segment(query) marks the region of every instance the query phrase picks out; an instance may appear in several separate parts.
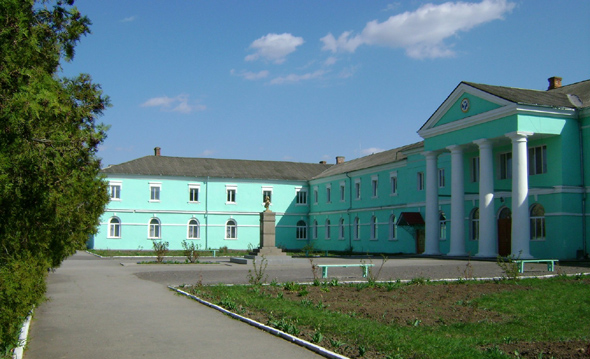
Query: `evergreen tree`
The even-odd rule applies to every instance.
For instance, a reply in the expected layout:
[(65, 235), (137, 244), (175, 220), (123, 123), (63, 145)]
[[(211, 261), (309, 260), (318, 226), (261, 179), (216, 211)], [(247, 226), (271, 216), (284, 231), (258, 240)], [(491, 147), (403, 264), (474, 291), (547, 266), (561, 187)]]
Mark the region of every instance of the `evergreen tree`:
[[(96, 121), (110, 102), (98, 85), (93, 83), (89, 75), (82, 74), (74, 78), (60, 78), (60, 62), (73, 60), (75, 46), (81, 36), (89, 33), (90, 20), (73, 7), (73, 0), (42, 1), (12, 0), (0, 0), (0, 309), (0, 356), (11, 343), (15, 323), (41, 299), (44, 287), (44, 274), (48, 267), (57, 267), (66, 257), (83, 248), (89, 236), (95, 233), (99, 219), (108, 201), (106, 185), (100, 177), (100, 161), (95, 154), (106, 136), (106, 127)], [(16, 292), (23, 298), (9, 298)]]

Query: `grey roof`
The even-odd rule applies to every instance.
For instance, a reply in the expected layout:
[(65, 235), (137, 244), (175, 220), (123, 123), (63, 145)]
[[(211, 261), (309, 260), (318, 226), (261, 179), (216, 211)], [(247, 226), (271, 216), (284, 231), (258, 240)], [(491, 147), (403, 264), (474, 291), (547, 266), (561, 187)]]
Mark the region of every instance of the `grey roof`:
[(365, 169), (400, 161), (407, 158), (405, 151), (411, 150), (423, 147), (423, 141), (418, 142), (390, 150), (377, 153), (332, 166), (312, 179), (317, 179)]
[(300, 180), (305, 181), (331, 167), (333, 165), (323, 164), (265, 161), (222, 159), (175, 157), (161, 156), (147, 156), (117, 165), (109, 166), (101, 171), (106, 174), (124, 174), (154, 176), (173, 176), (196, 177), (231, 178), (278, 180)]
[(473, 83), (469, 82), (462, 82), (468, 85), (501, 98), (515, 103), (533, 105), (554, 107), (563, 108), (576, 108), (569, 100), (567, 94), (575, 94), (581, 99), (584, 107), (590, 106), (590, 79), (580, 82), (545, 91), (514, 88)]

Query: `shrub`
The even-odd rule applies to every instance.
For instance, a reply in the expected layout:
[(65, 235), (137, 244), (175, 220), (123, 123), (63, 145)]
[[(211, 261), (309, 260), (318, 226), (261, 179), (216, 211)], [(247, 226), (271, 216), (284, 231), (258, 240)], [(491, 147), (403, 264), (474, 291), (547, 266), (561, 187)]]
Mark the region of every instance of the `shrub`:
[(153, 249), (155, 253), (157, 258), (156, 259), (158, 263), (162, 263), (165, 256), (168, 252), (169, 244), (168, 242), (160, 241), (154, 241), (153, 244)]
[(184, 256), (186, 257), (188, 262), (193, 263), (198, 263), (199, 257), (200, 255), (198, 249), (199, 251), (199, 245), (194, 243), (195, 242), (188, 242), (185, 240), (183, 240), (182, 244)]

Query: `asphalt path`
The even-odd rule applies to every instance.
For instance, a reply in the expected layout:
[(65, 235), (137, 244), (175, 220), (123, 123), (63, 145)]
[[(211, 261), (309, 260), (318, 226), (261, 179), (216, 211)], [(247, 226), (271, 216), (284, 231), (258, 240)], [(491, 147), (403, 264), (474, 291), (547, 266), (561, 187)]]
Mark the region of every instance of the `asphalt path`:
[[(84, 252), (79, 252), (63, 262), (62, 266), (48, 276), (48, 300), (36, 309), (29, 336), (25, 359), (81, 358), (90, 359), (119, 358), (247, 358), (318, 358), (315, 353), (231, 318), (185, 297), (177, 295), (166, 286), (185, 284), (248, 283), (249, 271), (253, 271), (253, 265), (234, 264), (227, 258), (206, 258), (215, 264), (179, 265), (152, 265), (138, 264), (135, 258), (119, 258), (101, 259)], [(352, 258), (297, 258), (277, 263), (270, 262), (264, 271), (268, 281), (285, 282), (289, 281), (310, 282), (315, 278), (311, 264), (373, 263), (373, 274), (379, 273), (379, 280), (411, 279), (415, 278), (448, 279), (503, 276), (502, 270), (495, 261), (414, 257), (395, 257), (384, 262), (381, 258)], [(329, 268), (329, 279), (342, 281), (363, 281), (360, 268)], [(549, 275), (545, 264), (527, 264), (525, 275)], [(590, 271), (576, 263), (559, 266), (559, 273), (577, 273)]]

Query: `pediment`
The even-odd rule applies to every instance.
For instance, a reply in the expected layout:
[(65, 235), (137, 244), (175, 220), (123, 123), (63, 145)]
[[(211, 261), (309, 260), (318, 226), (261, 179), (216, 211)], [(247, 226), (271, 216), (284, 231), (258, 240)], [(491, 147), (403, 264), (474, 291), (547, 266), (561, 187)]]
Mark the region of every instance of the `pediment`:
[(423, 137), (436, 128), (442, 131), (446, 128), (454, 128), (461, 125), (464, 121), (466, 123), (483, 116), (500, 111), (505, 107), (514, 103), (512, 102), (475, 88), (465, 83), (461, 83), (447, 98), (436, 111), (422, 127), (418, 132)]

